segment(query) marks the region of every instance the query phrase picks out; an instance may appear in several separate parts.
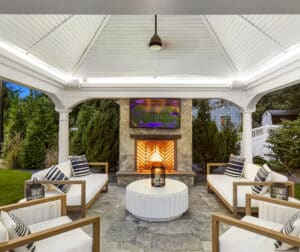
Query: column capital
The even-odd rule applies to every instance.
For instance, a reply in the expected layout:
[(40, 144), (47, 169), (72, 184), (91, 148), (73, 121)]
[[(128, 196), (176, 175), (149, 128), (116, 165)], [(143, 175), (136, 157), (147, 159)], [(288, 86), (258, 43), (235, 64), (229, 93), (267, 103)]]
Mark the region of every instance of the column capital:
[(59, 113), (69, 113), (73, 110), (71, 109), (64, 109), (66, 108), (59, 109), (55, 108), (55, 110)]
[(256, 109), (254, 108), (248, 108), (244, 109), (241, 109), (241, 112), (244, 113), (252, 113), (256, 111)]

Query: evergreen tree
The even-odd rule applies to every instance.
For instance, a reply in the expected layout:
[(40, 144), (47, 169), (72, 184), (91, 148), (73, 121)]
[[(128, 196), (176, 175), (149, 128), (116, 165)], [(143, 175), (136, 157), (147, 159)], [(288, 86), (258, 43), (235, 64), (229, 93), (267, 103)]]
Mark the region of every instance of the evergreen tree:
[(198, 109), (198, 113), (197, 117), (193, 119), (193, 162), (198, 164), (202, 167), (206, 167), (206, 163), (211, 162), (220, 161), (219, 159), (221, 151), (220, 140), (219, 133), (215, 122), (210, 120), (210, 117), (208, 100), (200, 100), (197, 105), (196, 105)]
[(280, 170), (286, 170), (291, 174), (295, 169), (300, 168), (300, 118), (294, 121), (290, 121), (286, 120), (282, 122), (282, 127), (275, 131), (271, 131), (269, 137), (267, 141), (270, 145), (271, 153), (269, 156), (273, 159), (270, 162), (271, 166)]
[(111, 167), (116, 167), (119, 159), (119, 106), (112, 100), (98, 100), (96, 101), (92, 101), (81, 105), (78, 113), (76, 127), (79, 129), (73, 133), (72, 140), (72, 146), (73, 154), (86, 154), (88, 159), (92, 161), (108, 161)]

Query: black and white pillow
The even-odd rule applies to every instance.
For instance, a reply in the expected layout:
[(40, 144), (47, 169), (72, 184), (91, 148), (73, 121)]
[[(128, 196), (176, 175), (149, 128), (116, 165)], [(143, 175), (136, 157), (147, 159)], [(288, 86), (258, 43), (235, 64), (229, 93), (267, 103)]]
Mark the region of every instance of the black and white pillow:
[[(281, 230), (280, 232), (284, 234), (291, 235), (289, 236), (299, 237), (300, 233), (300, 211), (299, 211), (290, 218)], [(284, 250), (288, 250), (292, 248), (293, 248), (293, 246), (278, 240), (276, 241), (275, 241), (274, 245), (276, 249), (281, 251)]]
[(230, 157), (229, 161), (228, 163), (224, 174), (229, 176), (234, 177), (240, 178), (242, 176), (244, 167), (245, 158), (239, 157), (241, 156), (236, 156), (231, 154)]
[[(52, 166), (46, 174), (45, 173), (45, 178), (50, 181), (65, 180), (69, 180), (67, 176), (62, 172), (61, 171), (57, 166)], [(54, 187), (60, 192), (62, 192), (67, 193), (69, 190), (71, 185), (69, 184), (54, 184)]]
[(82, 156), (71, 156), (70, 159), (72, 164), (73, 174), (76, 177), (80, 177), (85, 176), (91, 174), (91, 173), (86, 156), (84, 155), (80, 155)]
[[(271, 181), (272, 177), (272, 171), (267, 165), (263, 165), (258, 171), (255, 177), (254, 181), (259, 182), (267, 182)], [(267, 191), (269, 187), (270, 186), (257, 185), (253, 185), (251, 189), (253, 194), (265, 194)]]
[[(2, 222), (5, 226), (9, 234), (9, 238), (11, 239), (15, 239), (21, 237), (31, 234), (30, 230), (29, 229), (18, 217), (13, 214), (9, 212), (1, 211), (1, 220)], [(13, 251), (18, 252), (34, 252), (36, 248), (35, 244), (33, 243), (28, 243), (27, 245), (20, 247), (14, 249)]]

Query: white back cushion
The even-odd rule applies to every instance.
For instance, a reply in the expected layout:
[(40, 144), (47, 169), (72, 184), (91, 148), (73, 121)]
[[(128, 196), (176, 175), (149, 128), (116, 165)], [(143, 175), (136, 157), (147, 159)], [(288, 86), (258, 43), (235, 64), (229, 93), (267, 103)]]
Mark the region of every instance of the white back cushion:
[(9, 237), (8, 232), (6, 228), (0, 220), (0, 243), (3, 242), (8, 241), (9, 239)]
[(272, 182), (287, 182), (288, 180), (289, 179), (285, 176), (276, 172), (272, 171)]
[(247, 163), (246, 163), (244, 168), (243, 177), (250, 181), (254, 181), (255, 177), (257, 173), (260, 168), (260, 166), (255, 164)]
[(72, 175), (72, 165), (70, 160), (65, 161), (67, 162), (61, 163), (57, 165), (60, 170), (68, 177), (71, 177)]

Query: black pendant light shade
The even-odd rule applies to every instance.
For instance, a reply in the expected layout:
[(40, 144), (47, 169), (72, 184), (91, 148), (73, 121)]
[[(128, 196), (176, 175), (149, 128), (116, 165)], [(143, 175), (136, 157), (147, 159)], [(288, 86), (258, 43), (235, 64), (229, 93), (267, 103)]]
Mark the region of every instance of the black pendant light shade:
[(157, 15), (155, 15), (155, 32), (151, 39), (149, 43), (149, 46), (151, 50), (155, 50), (155, 51), (163, 49), (162, 48), (162, 42), (161, 38), (157, 35)]

